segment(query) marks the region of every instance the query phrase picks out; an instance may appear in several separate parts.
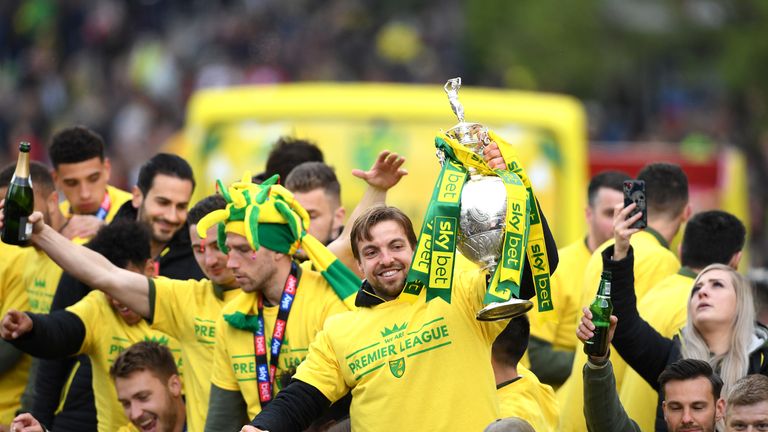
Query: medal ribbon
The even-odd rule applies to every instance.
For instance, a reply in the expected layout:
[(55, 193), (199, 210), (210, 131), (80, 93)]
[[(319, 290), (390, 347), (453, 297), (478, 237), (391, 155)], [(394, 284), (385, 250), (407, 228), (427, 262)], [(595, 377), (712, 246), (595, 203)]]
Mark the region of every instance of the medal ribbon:
[(277, 318), (274, 326), (270, 350), (269, 367), (267, 363), (267, 343), (265, 337), (265, 331), (263, 307), (263, 295), (258, 293), (258, 325), (254, 335), (254, 349), (257, 367), (257, 375), (258, 391), (261, 408), (264, 409), (273, 398), (272, 392), (280, 353), (284, 338), (288, 319), (295, 297), (298, 283), (297, 270), (297, 265), (292, 263), (291, 271), (286, 281), (281, 298)]

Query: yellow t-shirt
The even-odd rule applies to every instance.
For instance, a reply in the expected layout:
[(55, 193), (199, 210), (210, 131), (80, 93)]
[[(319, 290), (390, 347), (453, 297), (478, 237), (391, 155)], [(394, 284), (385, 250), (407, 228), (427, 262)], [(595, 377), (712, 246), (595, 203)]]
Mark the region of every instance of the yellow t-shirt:
[(29, 297), (29, 311), (36, 313), (49, 313), (54, 296), (60, 279), (62, 274), (62, 269), (42, 251), (32, 248), (26, 248), (23, 255), (20, 259), (24, 260), (23, 280)]
[(84, 341), (77, 354), (87, 354), (92, 364), (92, 384), (97, 415), (98, 428), (99, 432), (112, 432), (129, 422), (121, 405), (118, 401), (114, 384), (109, 375), (109, 368), (120, 353), (135, 343), (142, 341), (155, 341), (168, 346), (177, 362), (177, 366), (181, 367), (182, 363), (180, 346), (178, 341), (159, 331), (151, 329), (144, 320), (131, 327), (115, 312), (104, 293), (97, 291), (92, 291), (80, 301), (65, 309), (80, 317), (86, 329)]
[[(294, 301), (289, 315), (273, 389), (275, 393), (282, 387), (282, 382), (295, 372), (296, 368), (306, 356), (310, 344), (321, 329), (327, 317), (348, 310), (321, 274), (304, 268), (301, 273)], [(230, 391), (239, 391), (243, 396), (248, 408), (248, 417), (252, 418), (261, 411), (257, 387), (255, 354), (253, 333), (233, 327), (223, 320), (223, 315), (238, 312), (253, 315), (257, 314), (257, 294), (242, 292), (225, 306), (216, 325), (216, 338), (213, 368), (211, 382), (218, 387)], [(279, 309), (278, 306), (264, 307), (265, 334), (267, 341), (267, 348), (271, 345), (273, 330)], [(267, 358), (270, 358), (268, 349)]]
[(538, 432), (554, 432), (558, 431), (559, 415), (559, 407), (554, 391), (551, 386), (541, 383), (533, 372), (518, 364), (518, 374), (521, 378), (496, 389), (499, 401), (501, 418), (518, 417), (527, 421)]
[[(641, 317), (645, 320), (664, 337), (671, 338), (685, 325), (687, 317), (687, 306), (695, 278), (681, 269), (679, 273), (667, 277), (648, 292), (638, 303), (638, 311)], [(620, 392), (620, 399), (628, 415), (640, 426), (641, 430), (651, 430), (655, 427), (658, 393), (638, 374), (631, 368), (626, 368)]]
[[(679, 260), (667, 247), (663, 240), (649, 230), (645, 230), (632, 235), (631, 242), (634, 252), (634, 269), (635, 281), (634, 288), (638, 299), (642, 299), (643, 295), (664, 278), (677, 272), (680, 268)], [(577, 349), (574, 360), (571, 375), (559, 390), (557, 394), (561, 409), (561, 432), (575, 431), (583, 432), (587, 431), (583, 413), (583, 379), (582, 370), (587, 358), (582, 349)], [(580, 308), (590, 304), (596, 293), (602, 270), (602, 251), (614, 243), (610, 240), (598, 248), (591, 257), (584, 274), (584, 282)], [(611, 357), (617, 383), (617, 389), (621, 389), (621, 384), (627, 365), (614, 349), (612, 350)], [(576, 325), (580, 320), (582, 313), (578, 313)]]
[(476, 271), (457, 275), (453, 288), (451, 305), (439, 299), (425, 302), (426, 294), (422, 293), (414, 304), (399, 299), (337, 315), (329, 319), (310, 347), (310, 352), (298, 369), (295, 378), (316, 387), (331, 401), (336, 401), (350, 391), (352, 395), (350, 414), (353, 430), (378, 431), (407, 431), (424, 429), (426, 424), (430, 430), (454, 430), (481, 431), (499, 415), (490, 355), (491, 345), (508, 321), (480, 322), (474, 318), (481, 306), (486, 284), (484, 274)]
[(213, 283), (207, 279), (199, 280), (175, 280), (164, 278), (157, 278), (150, 281), (154, 285), (155, 295), (154, 313), (151, 327), (161, 331), (177, 339), (183, 348), (182, 353), (183, 363), (187, 365), (184, 383), (186, 399), (187, 423), (190, 431), (200, 431), (204, 429), (209, 400), (214, 348), (216, 336), (216, 323), (220, 316), (223, 306), (242, 292), (238, 289), (221, 291), (221, 298), (217, 296)]
[[(8, 310), (13, 309), (22, 311), (29, 310), (28, 296), (24, 289), (23, 276), (25, 268), (24, 261), (20, 261), (28, 249), (10, 245), (0, 242), (0, 317), (5, 316)], [(9, 425), (15, 416), (15, 412), (20, 408), (21, 398), (27, 383), (32, 358), (24, 353), (14, 367), (0, 375), (0, 425)]]
[(591, 254), (583, 239), (558, 250), (559, 260), (557, 270), (551, 278), (551, 292), (556, 315), (554, 321), (533, 309), (528, 315), (531, 327), (531, 335), (552, 344), (553, 349), (574, 352), (580, 344), (575, 335), (577, 318), (580, 317), (583, 285), (583, 274), (590, 259)]

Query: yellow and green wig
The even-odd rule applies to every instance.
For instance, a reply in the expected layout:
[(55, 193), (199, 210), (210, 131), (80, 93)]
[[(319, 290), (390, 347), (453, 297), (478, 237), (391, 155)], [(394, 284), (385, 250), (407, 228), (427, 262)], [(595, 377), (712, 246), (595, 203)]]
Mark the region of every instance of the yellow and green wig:
[(217, 183), (218, 189), (227, 202), (227, 208), (213, 211), (200, 220), (197, 226), (197, 234), (204, 239), (210, 226), (218, 225), (218, 235), (217, 240), (219, 247), (224, 253), (228, 252), (225, 242), (227, 231), (244, 236), (255, 251), (263, 246), (272, 251), (292, 255), (300, 248), (304, 250), (315, 269), (321, 273), (347, 307), (354, 310), (354, 298), (360, 286), (360, 279), (319, 241), (307, 232), (310, 221), (308, 213), (295, 199), (292, 193), (277, 183), (278, 178), (277, 174), (260, 184), (252, 184), (250, 172), (246, 172), (241, 180), (226, 188), (219, 179)]

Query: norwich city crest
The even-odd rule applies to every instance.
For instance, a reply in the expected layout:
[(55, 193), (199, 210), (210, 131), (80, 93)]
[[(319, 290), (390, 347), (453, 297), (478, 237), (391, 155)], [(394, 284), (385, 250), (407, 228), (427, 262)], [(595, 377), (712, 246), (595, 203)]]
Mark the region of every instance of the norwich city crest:
[(405, 359), (406, 358), (402, 357), (397, 359), (389, 361), (389, 368), (392, 374), (397, 378), (401, 378), (405, 371)]

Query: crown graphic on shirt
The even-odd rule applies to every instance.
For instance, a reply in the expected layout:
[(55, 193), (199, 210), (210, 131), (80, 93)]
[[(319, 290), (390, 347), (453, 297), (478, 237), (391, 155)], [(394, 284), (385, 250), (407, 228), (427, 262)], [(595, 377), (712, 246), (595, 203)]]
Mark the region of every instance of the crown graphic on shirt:
[(393, 334), (403, 331), (407, 326), (408, 322), (404, 322), (406, 323), (402, 323), (399, 327), (396, 323), (392, 328), (389, 328), (385, 327), (381, 332), (382, 337), (386, 337)]
[(157, 343), (161, 345), (165, 345), (167, 346), (169, 342), (169, 338), (165, 336), (151, 335), (153, 336), (145, 336), (145, 338), (144, 338), (146, 342), (153, 342)]

